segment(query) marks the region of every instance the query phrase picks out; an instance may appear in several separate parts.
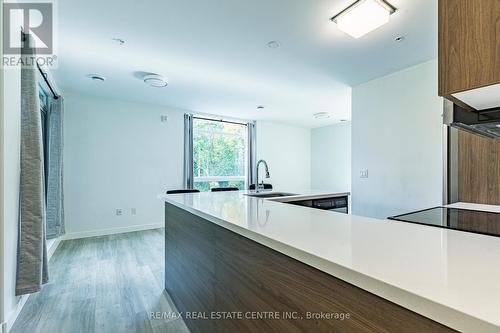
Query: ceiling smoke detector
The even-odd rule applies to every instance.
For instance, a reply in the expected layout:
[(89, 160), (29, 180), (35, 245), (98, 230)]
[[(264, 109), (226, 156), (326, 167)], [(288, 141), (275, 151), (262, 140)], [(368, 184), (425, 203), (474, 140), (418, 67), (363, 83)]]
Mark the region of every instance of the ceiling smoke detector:
[(144, 75), (143, 82), (152, 87), (166, 87), (168, 84), (167, 80), (162, 76), (157, 74), (150, 74), (145, 76)]
[(271, 48), (272, 49), (276, 49), (280, 47), (281, 45), (282, 44), (278, 41), (271, 41), (267, 43), (267, 47)]
[(113, 38), (111, 39), (120, 45), (124, 45), (125, 44), (125, 40), (124, 40), (120, 38)]
[(326, 119), (330, 118), (330, 114), (327, 112), (318, 112), (320, 113), (316, 113), (312, 116), (316, 119)]
[(87, 77), (94, 81), (103, 82), (107, 79), (103, 76), (96, 74), (90, 74), (88, 75), (87, 76)]

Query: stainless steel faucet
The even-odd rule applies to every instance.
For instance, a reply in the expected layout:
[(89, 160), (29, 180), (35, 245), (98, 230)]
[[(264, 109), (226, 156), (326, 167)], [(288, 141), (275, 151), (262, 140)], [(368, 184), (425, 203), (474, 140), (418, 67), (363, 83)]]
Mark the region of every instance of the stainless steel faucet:
[(256, 169), (256, 182), (257, 180), (256, 188), (256, 192), (259, 192), (259, 190), (263, 190), (264, 188), (264, 181), (263, 179), (261, 184), (259, 184), (259, 167), (262, 162), (265, 166), (266, 178), (270, 178), (270, 175), (268, 166), (266, 161), (264, 160), (260, 160), (257, 162)]

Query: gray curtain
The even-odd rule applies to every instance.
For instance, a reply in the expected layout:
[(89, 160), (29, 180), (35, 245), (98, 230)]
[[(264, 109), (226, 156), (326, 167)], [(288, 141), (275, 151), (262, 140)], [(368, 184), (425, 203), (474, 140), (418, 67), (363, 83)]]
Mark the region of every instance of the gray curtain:
[[(47, 252), (46, 248), (45, 225), (44, 171), (43, 166), (43, 148), (41, 118), (38, 90), (36, 67), (22, 66), (21, 71), (21, 145), (20, 168), (20, 209), (19, 213), (16, 291), (16, 296), (40, 291), (42, 284), (48, 282)], [(22, 56), (35, 56), (32, 49), (26, 47), (22, 49)], [(28, 34), (22, 38), (32, 38)], [(34, 45), (25, 41), (24, 45)]]
[(184, 185), (186, 189), (192, 189), (194, 185), (193, 176), (193, 114), (185, 114), (184, 117)]
[(48, 121), (47, 132), (48, 158), (46, 159), (48, 164), (47, 169), (47, 202), (46, 204), (47, 208), (46, 217), (47, 239), (56, 238), (65, 233), (64, 214), (63, 172), (63, 149), (64, 145), (63, 134), (64, 106), (63, 97), (56, 99), (51, 99), (48, 105)]
[(256, 176), (255, 172), (256, 168), (256, 126), (255, 122), (249, 122), (247, 125), (247, 135), (248, 149), (247, 164), (248, 162), (247, 169), (247, 188), (252, 184), (256, 184)]

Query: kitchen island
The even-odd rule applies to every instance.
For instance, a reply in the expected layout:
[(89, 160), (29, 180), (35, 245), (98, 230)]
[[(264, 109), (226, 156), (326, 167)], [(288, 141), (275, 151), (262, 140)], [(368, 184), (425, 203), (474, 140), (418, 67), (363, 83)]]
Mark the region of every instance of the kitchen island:
[[(500, 269), (498, 263), (500, 256), (500, 238), (350, 215), (292, 205), (278, 200), (250, 197), (244, 192), (223, 192), (170, 195), (165, 195), (166, 229), (166, 264), (165, 287), (179, 310), (190, 315), (183, 317), (192, 332), (229, 332), (240, 331), (299, 332), (303, 331), (326, 332), (449, 332), (455, 330), (467, 332), (498, 332), (500, 328)], [(303, 199), (311, 195), (334, 195), (326, 193), (304, 193)]]

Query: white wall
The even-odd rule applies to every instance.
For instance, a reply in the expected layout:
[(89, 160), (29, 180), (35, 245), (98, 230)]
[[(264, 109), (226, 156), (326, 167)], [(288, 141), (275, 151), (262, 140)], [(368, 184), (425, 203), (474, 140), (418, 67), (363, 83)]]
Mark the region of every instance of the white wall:
[[(311, 133), (310, 129), (269, 122), (257, 121), (257, 160), (263, 159), (268, 162), (271, 178), (264, 181), (273, 184), (274, 188), (280, 190), (284, 190), (307, 189), (311, 187)], [(261, 166), (262, 170), (260, 174), (264, 176), (263, 166)]]
[(1, 198), (2, 202), (1, 218), (2, 222), (2, 270), (2, 318), (5, 322), (5, 329), (9, 330), (28, 296), (19, 297), (15, 296), (15, 292), (17, 257), (17, 241), (19, 194), (20, 160), (20, 133), (21, 111), (21, 76), (20, 67), (2, 69), (3, 82), (1, 88), (3, 94), (1, 132), (2, 154), (1, 159), (3, 164), (1, 168), (2, 188)]
[[(1, 296), (1, 311), (2, 329), (9, 331), (28, 297), (27, 295), (19, 297), (15, 296), (17, 257), (17, 248), (19, 205), (20, 158), (21, 110), (21, 74), (20, 67), (1, 68), (0, 81), (0, 102), (1, 106), (0, 127), (0, 154), (1, 190), (0, 197), (1, 261)], [(3, 35), (0, 26), (0, 44), (3, 44)], [(0, 17), (2, 17), (2, 9), (0, 9)], [(0, 4), (3, 7), (3, 0)], [(22, 25), (18, 21), (18, 26)]]
[[(164, 222), (163, 204), (156, 196), (170, 189), (183, 188), (183, 115), (186, 111), (158, 106), (133, 103), (76, 94), (65, 93), (65, 147), (64, 151), (66, 238), (82, 237), (111, 232), (142, 229), (161, 226)], [(268, 180), (279, 188), (310, 188), (310, 129), (266, 122), (257, 122), (257, 158), (263, 158), (268, 161), (272, 178)], [(168, 123), (160, 123), (161, 115), (168, 115)], [(123, 216), (116, 216), (115, 212), (117, 208), (123, 209)], [(131, 208), (136, 208), (137, 214), (131, 215)]]
[(4, 83), (3, 87), (4, 99), (3, 125), (2, 129), (3, 139), (3, 154), (2, 158), (3, 162), (3, 184), (2, 188), (3, 212), (3, 232), (4, 236), (2, 257), (4, 274), (3, 283), (4, 297), (2, 298), (4, 313), (4, 318), (7, 322), (7, 327), (10, 328), (17, 313), (21, 306), (23, 298), (15, 296), (16, 263), (17, 251), (17, 240), (19, 193), (20, 161), (20, 105), (21, 93), (20, 68), (9, 68), (3, 70), (4, 78)]
[[(353, 214), (382, 218), (397, 214), (430, 207), (441, 204), (442, 200), (442, 119), (443, 101), (437, 94), (437, 61), (433, 60), (360, 85), (353, 88), (352, 133), (352, 190)], [(369, 169), (369, 178), (361, 179), (359, 174), (362, 169)]]
[(311, 186), (313, 189), (326, 190), (331, 190), (341, 192), (349, 192), (351, 188), (351, 122), (346, 122), (324, 127), (312, 129), (311, 134)]
[[(3, 198), (5, 197), (4, 186), (4, 159), (5, 161), (4, 152), (4, 115), (5, 111), (4, 102), (4, 78), (3, 69), (0, 69), (0, 301), (0, 332), (2, 332), (6, 329), (3, 328), (5, 320), (4, 298), (5, 290), (4, 286), (5, 264), (5, 250), (4, 245), (5, 241), (4, 218), (4, 202)], [(0, 55), (3, 55), (3, 27), (0, 25)], [(3, 17), (3, 0), (0, 3), (0, 17)]]
[[(183, 187), (183, 111), (169, 108), (65, 93), (65, 150), (64, 150), (66, 237), (80, 237), (113, 230), (130, 230), (163, 225), (164, 221), (163, 204), (156, 196), (170, 189)], [(162, 123), (160, 119), (162, 115), (168, 115), (168, 122)], [(123, 209), (123, 216), (116, 216), (116, 209)], [(131, 208), (136, 208), (136, 215), (131, 214)]]
[[(4, 98), (4, 78), (3, 69), (0, 69), (0, 301), (0, 331), (3, 332), (4, 330), (6, 314), (5, 311), (5, 286), (4, 282), (5, 270), (5, 258), (6, 254), (4, 245), (5, 243), (5, 237), (4, 204), (5, 191), (4, 190), (4, 163), (5, 159), (4, 152), (4, 115), (5, 111)], [(0, 26), (0, 55), (3, 55), (3, 27)], [(3, 0), (0, 3), (0, 17), (3, 17)]]

